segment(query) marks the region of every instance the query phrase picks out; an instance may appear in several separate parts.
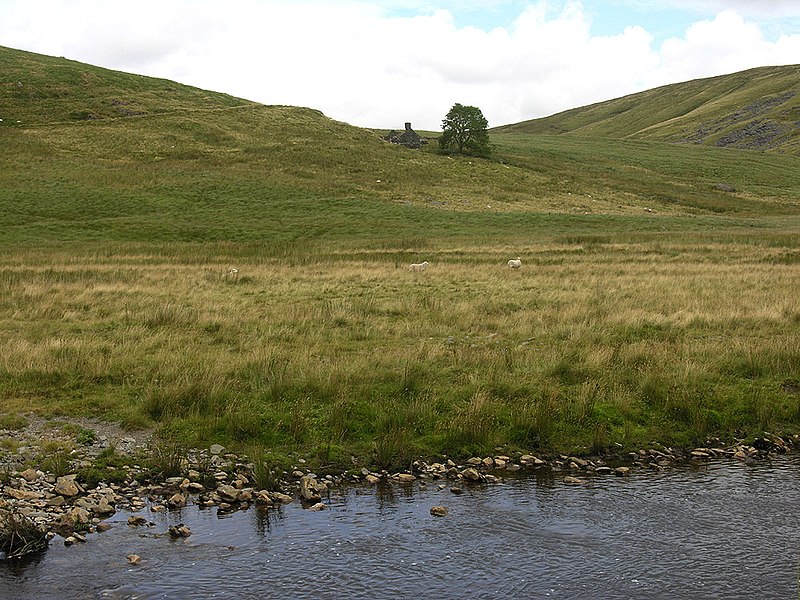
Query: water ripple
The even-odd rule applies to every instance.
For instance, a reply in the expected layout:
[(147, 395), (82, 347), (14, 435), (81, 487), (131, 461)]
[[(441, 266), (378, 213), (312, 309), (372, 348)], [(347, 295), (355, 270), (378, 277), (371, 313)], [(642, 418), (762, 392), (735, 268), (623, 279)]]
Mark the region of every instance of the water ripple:
[[(723, 462), (622, 478), (593, 478), (583, 487), (523, 478), (457, 495), (429, 486), (409, 494), (404, 490), (350, 488), (332, 493), (324, 512), (308, 512), (293, 504), (273, 512), (245, 511), (218, 518), (215, 511), (190, 508), (173, 515), (155, 515), (158, 533), (180, 520), (191, 527), (193, 536), (178, 542), (126, 527), (127, 514), (116, 515), (113, 532), (92, 536), (88, 544), (66, 548), (56, 542), (40, 560), (19, 568), (0, 567), (0, 598), (108, 598), (112, 599), (189, 598), (374, 598), (387, 596), (437, 598), (694, 598), (791, 597), (797, 593), (798, 550), (796, 505), (800, 499), (800, 459), (792, 455), (754, 466)], [(446, 518), (431, 517), (428, 510), (435, 504), (446, 504), (450, 512)], [(133, 552), (144, 558), (140, 567), (129, 567), (124, 558)]]

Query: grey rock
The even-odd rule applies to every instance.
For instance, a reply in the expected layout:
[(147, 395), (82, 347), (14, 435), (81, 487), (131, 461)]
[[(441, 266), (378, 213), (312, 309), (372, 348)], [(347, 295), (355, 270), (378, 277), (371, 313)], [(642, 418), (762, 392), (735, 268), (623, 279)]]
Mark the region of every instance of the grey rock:
[(271, 492), (269, 494), (273, 501), (284, 504), (292, 503), (293, 499), (292, 497), (286, 494), (279, 492)]
[(185, 525), (181, 523), (174, 526), (169, 526), (168, 532), (169, 536), (174, 539), (184, 538), (188, 538), (191, 534), (190, 528)]
[(186, 506), (187, 500), (185, 496), (179, 492), (171, 496), (167, 501), (168, 506), (173, 509), (178, 508), (182, 508)]
[(77, 495), (80, 493), (81, 489), (75, 480), (76, 475), (70, 475), (57, 478), (54, 490), (55, 493), (66, 497), (72, 497)]
[(219, 496), (224, 500), (231, 502), (238, 501), (240, 491), (233, 486), (225, 484), (223, 484), (218, 486), (216, 491)]
[(302, 498), (309, 502), (318, 502), (322, 499), (318, 489), (316, 479), (309, 476), (303, 476), (300, 480), (300, 494)]
[(38, 471), (32, 468), (28, 468), (20, 474), (24, 479), (30, 483), (35, 481), (39, 479), (42, 474)]
[(115, 507), (110, 504), (107, 498), (103, 497), (94, 508), (93, 511), (95, 514), (101, 517), (107, 517), (113, 515), (116, 511)]
[(463, 478), (469, 481), (475, 482), (480, 481), (484, 478), (482, 476), (475, 468), (466, 468), (461, 474)]

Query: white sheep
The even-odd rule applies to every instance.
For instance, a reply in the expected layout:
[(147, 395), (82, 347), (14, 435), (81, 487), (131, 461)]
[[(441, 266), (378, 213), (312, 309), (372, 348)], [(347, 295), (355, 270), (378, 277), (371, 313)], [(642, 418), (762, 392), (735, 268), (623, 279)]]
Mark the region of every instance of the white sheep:
[(413, 263), (409, 265), (409, 269), (412, 271), (423, 271), (427, 269), (429, 265), (429, 261), (425, 261), (421, 263)]
[(226, 278), (230, 278), (235, 280), (238, 279), (239, 270), (234, 267), (230, 267), (232, 268), (229, 268), (226, 274)]
[(510, 259), (507, 263), (509, 267), (513, 269), (517, 269), (521, 267), (521, 262), (520, 257), (515, 258), (517, 259)]

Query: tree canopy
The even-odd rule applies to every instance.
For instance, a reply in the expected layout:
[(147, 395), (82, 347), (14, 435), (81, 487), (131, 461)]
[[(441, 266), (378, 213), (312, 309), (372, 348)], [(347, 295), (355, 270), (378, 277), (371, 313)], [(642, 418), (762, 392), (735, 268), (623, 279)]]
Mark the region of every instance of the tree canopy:
[(465, 153), (480, 156), (488, 156), (491, 152), (488, 133), (488, 122), (478, 107), (468, 106), (455, 103), (442, 122), (443, 133), (439, 140), (440, 148), (444, 150), (453, 150), (459, 153)]

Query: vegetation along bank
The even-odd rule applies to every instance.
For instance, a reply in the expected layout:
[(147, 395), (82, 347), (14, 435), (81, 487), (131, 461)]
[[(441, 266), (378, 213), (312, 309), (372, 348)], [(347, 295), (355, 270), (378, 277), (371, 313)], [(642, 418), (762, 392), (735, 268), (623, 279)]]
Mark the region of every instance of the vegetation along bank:
[[(91, 541), (92, 536), (123, 525), (116, 512), (125, 510), (127, 527), (145, 527), (151, 536), (177, 541), (191, 536), (191, 530), (183, 524), (162, 527), (152, 520), (154, 512), (181, 511), (192, 504), (202, 510), (214, 507), (219, 516), (238, 510), (279, 511), (283, 504), (299, 501), (306, 510), (324, 511), (330, 488), (340, 485), (405, 486), (438, 486), (443, 503), (430, 508), (431, 517), (447, 516), (447, 494), (462, 494), (466, 488), (490, 484), (513, 476), (534, 476), (569, 485), (584, 485), (593, 478), (611, 476), (626, 477), (638, 471), (663, 469), (678, 464), (730, 457), (749, 463), (768, 459), (771, 454), (791, 451), (797, 440), (771, 436), (755, 439), (752, 446), (740, 442), (729, 448), (719, 446), (720, 440), (708, 440), (714, 447), (703, 447), (687, 452), (654, 444), (649, 448), (624, 454), (621, 449), (603, 456), (537, 456), (525, 453), (469, 458), (461, 464), (445, 457), (440, 463), (417, 460), (400, 472), (376, 471), (354, 465), (347, 472), (315, 473), (301, 457), (288, 472), (273, 468), (264, 453), (254, 457), (231, 453), (219, 443), (203, 450), (183, 448), (152, 440), (148, 431), (134, 437), (105, 422), (79, 421), (17, 422), (19, 429), (3, 432), (4, 450), (1, 457), (4, 499), (0, 501), (0, 552), (4, 558), (19, 558), (45, 549), (56, 535), (68, 546)], [(139, 564), (142, 559), (136, 554), (127, 556), (130, 563)], [(103, 433), (86, 427), (96, 424)]]

